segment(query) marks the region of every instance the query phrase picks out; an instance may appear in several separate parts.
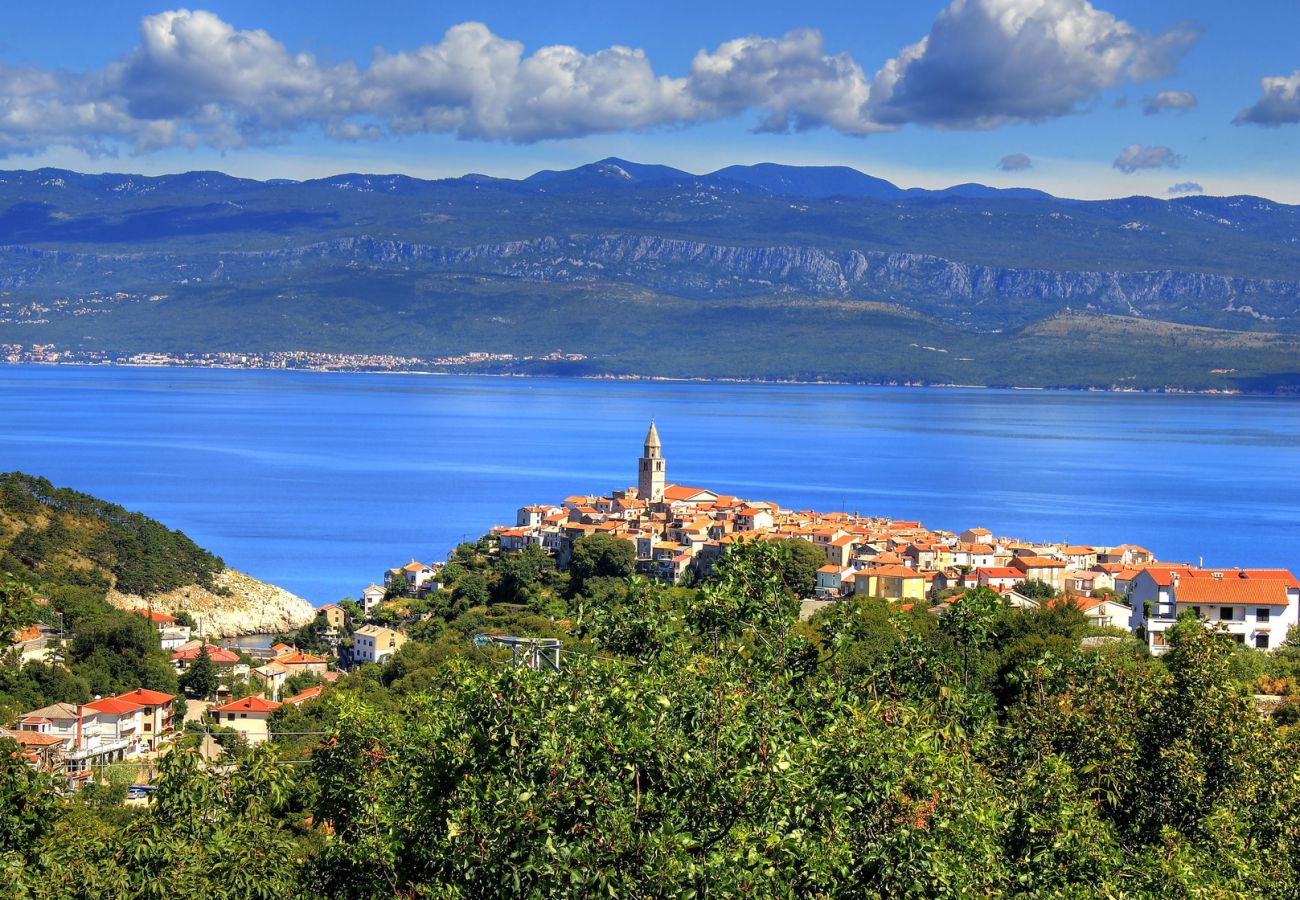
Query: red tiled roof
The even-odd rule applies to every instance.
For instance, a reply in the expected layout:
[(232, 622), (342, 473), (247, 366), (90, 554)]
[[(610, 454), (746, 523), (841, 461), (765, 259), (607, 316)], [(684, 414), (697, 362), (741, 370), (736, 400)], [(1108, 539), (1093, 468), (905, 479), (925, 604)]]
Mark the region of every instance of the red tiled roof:
[(39, 639), (41, 635), (39, 627), (35, 625), (32, 625), (16, 632), (11, 641), (16, 644)]
[(1020, 556), (1012, 559), (1011, 562), (1012, 567), (1021, 569), (1026, 571), (1030, 569), (1043, 568), (1063, 568), (1067, 565), (1059, 560), (1038, 556)]
[(176, 622), (178, 618), (166, 614), (154, 612), (143, 608), (137, 608), (132, 611), (136, 614), (144, 616), (152, 622), (156, 624), (162, 624)]
[[(230, 649), (207, 645), (209, 657), (213, 663), (221, 665), (231, 665), (239, 662), (239, 655)], [(196, 659), (200, 654), (202, 647), (195, 647), (184, 650), (179, 650), (172, 654), (171, 659), (175, 661)]]
[(284, 701), (285, 704), (299, 704), (318, 697), (323, 691), (323, 686), (318, 685), (308, 688), (289, 698)]
[(1276, 579), (1258, 579), (1226, 577), (1222, 579), (1204, 578), (1189, 578), (1180, 580), (1174, 591), (1174, 600), (1179, 603), (1232, 604), (1254, 604), (1276, 606), (1288, 606), (1287, 585), (1283, 581)]
[(129, 701), (144, 705), (163, 705), (172, 703), (176, 696), (143, 688), (138, 688), (118, 695), (116, 699)]
[(210, 708), (209, 712), (271, 712), (279, 708), (282, 704), (259, 697), (249, 696), (244, 698), (230, 702), (224, 705)]
[(1284, 582), (1289, 589), (1300, 589), (1300, 583), (1288, 569), (1200, 569), (1187, 572), (1188, 577), (1202, 578), (1243, 579), (1271, 580)]
[(67, 741), (70, 737), (22, 730), (5, 730), (2, 735), (12, 739), (20, 745), (36, 747), (47, 747)]
[(322, 658), (309, 654), (301, 652), (291, 652), (289, 653), (284, 653), (276, 657), (274, 661), (283, 665), (297, 665), (322, 664), (327, 661)]
[(995, 579), (1013, 578), (1018, 579), (1022, 578), (1024, 573), (1020, 569), (1009, 567), (980, 567), (975, 570), (976, 574), (982, 573), (986, 578)]
[(118, 715), (136, 711), (142, 709), (144, 705), (140, 703), (109, 697), (83, 704), (83, 708), (94, 710), (98, 712)]

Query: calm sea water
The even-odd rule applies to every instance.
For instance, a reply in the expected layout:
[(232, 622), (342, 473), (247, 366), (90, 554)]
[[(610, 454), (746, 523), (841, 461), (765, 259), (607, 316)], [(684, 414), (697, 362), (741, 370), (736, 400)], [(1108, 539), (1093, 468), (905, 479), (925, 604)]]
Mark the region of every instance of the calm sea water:
[(443, 557), (456, 542), (512, 520), (516, 506), (635, 484), (635, 465), (650, 416), (658, 418), (670, 480), (792, 506), (887, 515), (956, 530), (977, 525), (1030, 538), (1089, 543), (1141, 543), (1166, 559), (1300, 568), (1300, 402), (1284, 399), (778, 385), (562, 380), (165, 369), (0, 367), (0, 470), (20, 469), (140, 510), (186, 532), (230, 564), (321, 604), (355, 594), (388, 566)]

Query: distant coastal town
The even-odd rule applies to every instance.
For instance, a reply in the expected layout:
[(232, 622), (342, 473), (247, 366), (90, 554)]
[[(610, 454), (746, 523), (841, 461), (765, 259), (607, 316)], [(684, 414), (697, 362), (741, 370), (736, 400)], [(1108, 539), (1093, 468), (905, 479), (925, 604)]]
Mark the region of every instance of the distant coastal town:
[(477, 351), (439, 357), (410, 357), (380, 354), (352, 354), (303, 351), (182, 353), (174, 352), (116, 353), (112, 352), (62, 349), (52, 344), (0, 344), (0, 361), (11, 364), (117, 365), (121, 366), (253, 369), (289, 369), (319, 371), (395, 372), (426, 372), (449, 368), (470, 367), (492, 364), (579, 362), (587, 360), (586, 355), (558, 350), (538, 356)]
[[(1285, 568), (1210, 568), (1186, 563), (1161, 561), (1149, 550), (1135, 544), (1113, 546), (1027, 541), (974, 526), (958, 533), (928, 528), (921, 523), (839, 512), (795, 511), (768, 501), (746, 499), (667, 481), (667, 462), (656, 424), (651, 423), (637, 467), (637, 485), (599, 496), (574, 495), (555, 503), (531, 504), (518, 508), (515, 523), (491, 529), (503, 556), (537, 546), (566, 570), (579, 540), (599, 536), (630, 543), (634, 549), (637, 572), (674, 585), (703, 579), (728, 547), (747, 541), (804, 541), (825, 557), (816, 572), (816, 588), (802, 599), (805, 615), (849, 597), (877, 597), (912, 606), (924, 603), (938, 615), (963, 592), (984, 587), (1000, 594), (1014, 607), (1029, 608), (1070, 596), (1093, 624), (1131, 631), (1157, 655), (1166, 649), (1165, 633), (1188, 608), (1231, 635), (1237, 643), (1265, 651), (1281, 645), (1300, 614), (1300, 581)], [(362, 594), (364, 608), (369, 612), (396, 580), (404, 579), (412, 596), (441, 587), (437, 563), (414, 562), (385, 572), (383, 586), (372, 584)]]

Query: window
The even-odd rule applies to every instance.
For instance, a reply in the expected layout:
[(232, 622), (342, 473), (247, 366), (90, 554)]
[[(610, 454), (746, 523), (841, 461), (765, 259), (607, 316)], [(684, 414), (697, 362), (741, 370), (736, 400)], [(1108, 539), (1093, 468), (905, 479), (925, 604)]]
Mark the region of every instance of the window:
[(1234, 612), (1232, 607), (1221, 607), (1220, 618), (1223, 621), (1232, 621), (1234, 617)]
[(1258, 608), (1256, 611), (1256, 618), (1258, 622), (1266, 622), (1270, 621), (1271, 610), (1267, 608)]
[(228, 713), (227, 716), (227, 720), (232, 722), (235, 718), (235, 714), (233, 713)]
[(247, 718), (247, 714), (245, 713), (241, 713), (240, 716), (241, 719), (245, 719)]
[(1201, 614), (1200, 607), (1198, 606), (1191, 606), (1190, 608), (1193, 613), (1199, 618)]
[(1257, 634), (1255, 637), (1255, 647), (1258, 649), (1268, 649), (1269, 643), (1269, 636), (1266, 634)]
[(1238, 633), (1231, 635), (1235, 643), (1244, 645), (1245, 641), (1245, 635)]

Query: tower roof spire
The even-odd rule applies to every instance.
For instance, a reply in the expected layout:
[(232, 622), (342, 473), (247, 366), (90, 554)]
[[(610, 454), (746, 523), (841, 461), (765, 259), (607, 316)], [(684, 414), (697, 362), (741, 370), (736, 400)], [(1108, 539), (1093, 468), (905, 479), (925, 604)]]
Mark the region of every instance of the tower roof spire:
[(645, 440), (645, 446), (648, 448), (652, 447), (661, 448), (661, 442), (655, 424), (653, 417)]

